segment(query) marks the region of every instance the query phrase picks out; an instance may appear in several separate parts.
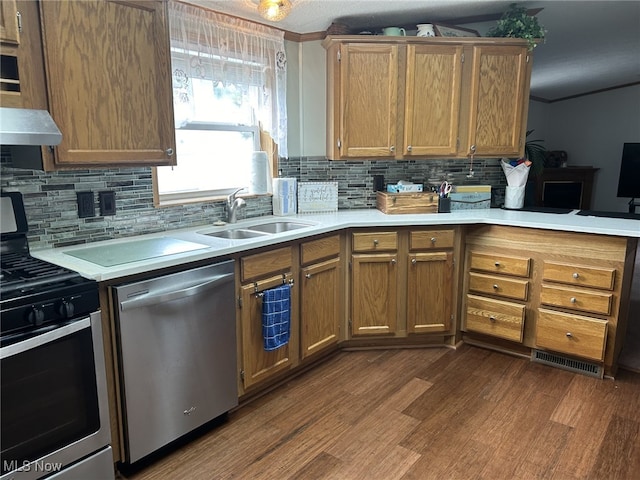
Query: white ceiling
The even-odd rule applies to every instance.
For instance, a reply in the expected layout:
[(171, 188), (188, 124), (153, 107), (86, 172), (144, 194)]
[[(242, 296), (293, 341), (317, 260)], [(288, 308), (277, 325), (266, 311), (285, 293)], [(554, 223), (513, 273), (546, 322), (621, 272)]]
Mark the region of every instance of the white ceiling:
[[(544, 0), (517, 2), (530, 9), (543, 8), (537, 15), (539, 22), (547, 30), (546, 41), (535, 49), (531, 88), (531, 96), (544, 101), (555, 101), (573, 96), (640, 82), (640, 0), (601, 0), (597, 1), (571, 0)], [(267, 22), (257, 14), (257, 0), (187, 0), (211, 9), (273, 26), (297, 34), (323, 32), (334, 22), (344, 24), (355, 30), (370, 30), (393, 25), (405, 26), (433, 22), (451, 23), (474, 29), (483, 34), (495, 24), (495, 20), (478, 22), (473, 17), (499, 16), (513, 0), (291, 0), (293, 7), (288, 17), (277, 23)]]

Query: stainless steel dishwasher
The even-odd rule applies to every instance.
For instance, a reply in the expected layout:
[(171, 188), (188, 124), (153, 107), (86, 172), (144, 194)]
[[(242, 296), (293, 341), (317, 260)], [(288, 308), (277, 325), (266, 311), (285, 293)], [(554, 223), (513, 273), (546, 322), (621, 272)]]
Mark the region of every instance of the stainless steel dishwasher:
[(236, 373), (236, 332), (234, 290), (234, 260), (129, 284), (114, 287), (117, 310), (117, 323), (123, 410), (124, 417), (126, 462), (133, 463), (172, 441), (226, 412), (238, 404)]

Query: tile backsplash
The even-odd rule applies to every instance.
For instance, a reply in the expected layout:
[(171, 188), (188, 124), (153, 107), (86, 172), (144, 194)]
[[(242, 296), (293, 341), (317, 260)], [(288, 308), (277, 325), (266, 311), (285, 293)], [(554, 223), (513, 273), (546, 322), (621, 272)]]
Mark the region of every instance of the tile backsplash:
[[(195, 226), (207, 225), (218, 219), (224, 219), (224, 203), (219, 201), (157, 208), (153, 205), (152, 170), (148, 167), (48, 172), (13, 168), (4, 148), (0, 164), (0, 187), (6, 191), (18, 191), (23, 194), (29, 229), (29, 245), (32, 250), (71, 245)], [(375, 194), (373, 190), (373, 175), (382, 174), (388, 184), (403, 180), (436, 185), (445, 179), (455, 184), (471, 183), (492, 185), (495, 194), (502, 195), (506, 182), (498, 159), (474, 159), (474, 178), (468, 179), (469, 166), (467, 160), (355, 161), (329, 161), (324, 157), (299, 157), (280, 160), (280, 169), (283, 176), (294, 177), (301, 181), (336, 181), (339, 186), (339, 209), (375, 208)], [(240, 217), (245, 218), (272, 214), (271, 195), (246, 198), (247, 207)], [(93, 191), (96, 206), (95, 217), (78, 218), (76, 192)], [(116, 214), (112, 216), (99, 216), (98, 193), (107, 190), (115, 191), (116, 200)], [(493, 204), (501, 204), (501, 197), (496, 197)]]

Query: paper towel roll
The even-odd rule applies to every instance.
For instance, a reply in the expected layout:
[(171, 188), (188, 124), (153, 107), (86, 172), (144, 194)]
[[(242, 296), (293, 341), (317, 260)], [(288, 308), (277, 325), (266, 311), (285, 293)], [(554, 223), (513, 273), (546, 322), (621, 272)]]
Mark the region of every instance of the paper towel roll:
[(269, 187), (271, 183), (269, 164), (266, 152), (262, 151), (257, 151), (252, 154), (249, 189), (250, 193), (255, 194), (265, 194), (269, 193)]

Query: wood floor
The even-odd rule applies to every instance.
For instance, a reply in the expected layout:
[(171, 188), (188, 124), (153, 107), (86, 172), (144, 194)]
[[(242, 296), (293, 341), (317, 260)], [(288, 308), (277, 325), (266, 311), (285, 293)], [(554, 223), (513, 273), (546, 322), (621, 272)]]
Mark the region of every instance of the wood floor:
[(342, 352), (316, 368), (250, 404), (230, 413), (228, 421), (138, 470), (120, 476), (132, 480), (173, 479), (364, 479), (368, 480), (461, 479), (640, 479), (640, 374), (622, 370), (615, 380), (599, 380), (464, 344), (460, 349), (406, 349), (375, 351)]

